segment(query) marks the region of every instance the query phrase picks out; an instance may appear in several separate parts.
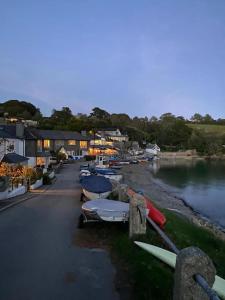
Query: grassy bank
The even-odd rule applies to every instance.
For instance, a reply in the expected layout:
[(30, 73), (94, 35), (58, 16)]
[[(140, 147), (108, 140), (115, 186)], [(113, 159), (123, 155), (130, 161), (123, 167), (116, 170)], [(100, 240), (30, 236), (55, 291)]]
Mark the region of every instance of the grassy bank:
[[(135, 288), (135, 299), (172, 299), (173, 275), (173, 270), (143, 250), (138, 249), (132, 242), (128, 240), (126, 234), (120, 234), (115, 238), (113, 250), (127, 262), (129, 266), (131, 275), (134, 280)], [(213, 234), (199, 227), (197, 227), (186, 220), (175, 215), (174, 213), (164, 210), (168, 221), (165, 230), (170, 237), (180, 249), (193, 245), (199, 247), (209, 255), (213, 261), (220, 276), (225, 277), (225, 243), (215, 238)], [(153, 230), (149, 229), (146, 236), (138, 239), (167, 249), (167, 247)]]
[[(89, 226), (83, 230), (79, 239), (85, 241), (85, 246), (106, 248), (110, 250), (114, 261), (118, 268), (118, 277), (116, 281), (119, 290), (123, 292), (124, 286), (130, 290), (129, 296), (122, 297), (121, 299), (172, 299), (173, 277), (174, 270), (169, 267), (145, 251), (137, 247), (132, 241), (128, 239), (128, 227), (114, 224), (98, 224)], [(164, 230), (176, 244), (179, 248), (183, 248), (192, 245), (199, 247), (209, 255), (213, 260), (217, 270), (218, 275), (225, 277), (225, 243), (215, 238), (213, 234), (202, 228), (197, 227), (186, 220), (169, 211), (164, 210), (168, 221)], [(153, 230), (149, 228), (147, 232), (146, 236), (138, 238), (137, 240), (153, 244), (167, 249), (167, 247)], [(124, 283), (124, 273), (126, 278)], [(121, 276), (123, 280), (121, 284)]]
[(206, 135), (214, 137), (216, 136), (217, 137), (224, 136), (225, 134), (225, 127), (224, 125), (208, 124), (188, 124), (188, 126), (205, 134)]

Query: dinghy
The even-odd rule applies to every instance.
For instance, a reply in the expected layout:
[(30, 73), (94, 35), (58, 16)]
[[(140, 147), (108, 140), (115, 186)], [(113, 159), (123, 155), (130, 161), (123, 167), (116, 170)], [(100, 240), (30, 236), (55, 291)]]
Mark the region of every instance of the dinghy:
[(85, 202), (82, 206), (82, 210), (84, 218), (84, 223), (86, 219), (86, 222), (97, 221), (119, 222), (123, 222), (128, 221), (129, 213), (129, 204), (124, 202), (106, 199), (96, 199), (98, 200), (93, 200)]
[(107, 198), (111, 192), (112, 190), (112, 185), (109, 179), (106, 178), (102, 176), (91, 175), (89, 176), (85, 176), (82, 178), (81, 179), (81, 184), (83, 191), (84, 195), (89, 199), (91, 200), (98, 199)]
[(121, 181), (123, 176), (122, 175), (117, 173), (115, 170), (109, 169), (100, 169), (96, 168), (95, 170), (98, 175), (103, 176), (106, 178), (114, 180), (118, 182)]

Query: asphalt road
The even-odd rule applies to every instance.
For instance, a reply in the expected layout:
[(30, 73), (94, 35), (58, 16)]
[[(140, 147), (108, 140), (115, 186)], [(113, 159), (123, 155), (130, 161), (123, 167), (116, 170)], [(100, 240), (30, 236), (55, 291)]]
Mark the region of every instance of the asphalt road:
[(77, 181), (78, 171), (78, 165), (66, 165), (57, 178), (57, 181), (46, 191), (29, 200), (0, 213), (0, 299), (3, 300), (59, 300), (65, 300), (69, 299), (82, 300), (102, 299), (106, 300), (117, 300), (119, 297), (114, 288), (114, 279), (115, 271), (111, 263), (108, 253), (102, 250), (81, 248), (74, 246), (72, 242), (73, 237), (76, 232), (77, 219), (80, 212), (80, 186)]

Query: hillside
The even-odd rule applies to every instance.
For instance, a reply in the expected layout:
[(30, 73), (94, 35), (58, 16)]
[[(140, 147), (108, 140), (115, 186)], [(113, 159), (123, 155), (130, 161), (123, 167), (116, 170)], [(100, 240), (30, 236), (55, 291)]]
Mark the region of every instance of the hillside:
[(225, 125), (221, 125), (211, 124), (212, 125), (204, 124), (186, 124), (191, 128), (199, 131), (205, 135), (209, 136), (220, 137), (225, 136)]

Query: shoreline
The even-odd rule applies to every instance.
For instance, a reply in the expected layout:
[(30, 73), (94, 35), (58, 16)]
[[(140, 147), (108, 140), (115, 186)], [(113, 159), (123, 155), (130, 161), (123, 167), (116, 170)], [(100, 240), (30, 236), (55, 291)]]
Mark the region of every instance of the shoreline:
[(123, 182), (137, 190), (139, 190), (143, 192), (151, 198), (156, 205), (162, 208), (167, 209), (174, 212), (182, 217), (186, 218), (191, 222), (199, 226), (207, 229), (212, 232), (216, 236), (221, 239), (225, 241), (225, 230), (221, 227), (199, 213), (189, 206), (183, 199), (178, 197), (174, 195), (167, 189), (163, 186), (158, 183), (153, 177), (151, 173), (146, 164), (139, 164), (135, 165), (129, 165), (122, 167), (121, 172), (124, 178)]

